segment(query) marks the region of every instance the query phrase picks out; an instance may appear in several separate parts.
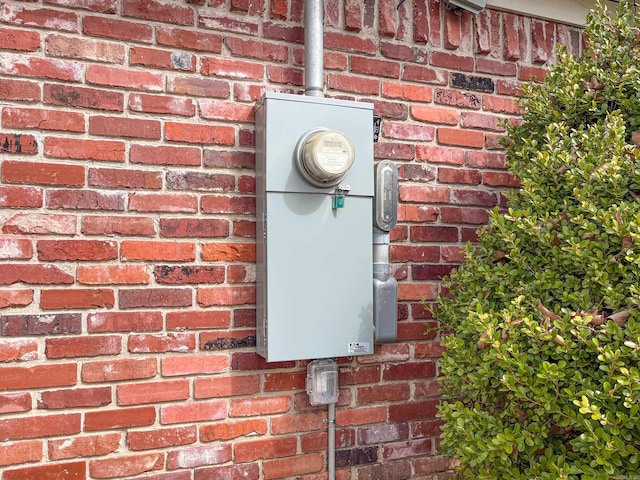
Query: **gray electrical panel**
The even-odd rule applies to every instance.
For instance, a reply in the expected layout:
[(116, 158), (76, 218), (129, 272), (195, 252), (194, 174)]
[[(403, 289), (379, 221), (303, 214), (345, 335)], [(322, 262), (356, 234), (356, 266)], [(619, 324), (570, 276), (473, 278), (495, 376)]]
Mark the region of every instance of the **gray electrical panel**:
[[(289, 94), (267, 93), (256, 106), (257, 234), (257, 351), (270, 362), (373, 354), (372, 231), (372, 215), (374, 188), (373, 142), (373, 108), (371, 104)], [(321, 164), (318, 168), (331, 170), (336, 162), (344, 166), (342, 146), (348, 146), (355, 154), (339, 180), (325, 184), (311, 180), (299, 158), (309, 137), (312, 150), (318, 141), (325, 141), (320, 148)], [(314, 132), (327, 132), (324, 139), (314, 139)]]

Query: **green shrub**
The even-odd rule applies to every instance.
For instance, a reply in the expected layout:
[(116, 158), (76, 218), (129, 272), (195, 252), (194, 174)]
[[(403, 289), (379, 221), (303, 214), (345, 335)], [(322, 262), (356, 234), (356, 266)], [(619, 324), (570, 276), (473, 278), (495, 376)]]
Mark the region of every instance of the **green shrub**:
[(445, 421), (442, 437), (443, 452), (455, 458), (461, 479), (640, 479), (640, 151), (631, 141), (640, 124), (640, 21), (634, 16), (631, 2), (623, 0), (613, 21), (601, 3), (591, 14), (585, 33), (587, 51), (578, 59), (560, 49), (557, 62), (543, 83), (528, 85), (523, 96), (523, 123), (508, 126), (506, 144), (510, 169), (520, 180), (522, 188), (509, 196), (507, 212), (494, 211), (476, 246), (468, 246), (464, 263), (444, 283), (451, 294), (442, 299), (436, 313), (447, 332), (443, 342), (448, 352), (441, 361), (445, 399), (439, 414)]

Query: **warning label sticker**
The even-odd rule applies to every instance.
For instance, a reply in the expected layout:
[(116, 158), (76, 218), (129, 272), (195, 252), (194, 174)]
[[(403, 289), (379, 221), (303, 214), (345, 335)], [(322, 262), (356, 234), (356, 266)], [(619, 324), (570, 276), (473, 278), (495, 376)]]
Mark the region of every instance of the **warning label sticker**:
[(364, 354), (371, 353), (370, 346), (370, 342), (349, 342), (348, 345), (348, 354)]

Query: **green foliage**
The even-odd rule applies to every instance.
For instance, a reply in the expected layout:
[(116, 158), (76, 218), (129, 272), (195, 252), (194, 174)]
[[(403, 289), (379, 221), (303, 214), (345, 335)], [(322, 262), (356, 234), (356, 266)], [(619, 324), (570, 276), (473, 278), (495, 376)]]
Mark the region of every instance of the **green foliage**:
[(443, 451), (457, 460), (461, 479), (583, 480), (640, 478), (640, 230), (640, 150), (629, 141), (640, 124), (640, 21), (634, 17), (631, 2), (622, 0), (616, 20), (612, 20), (601, 3), (590, 16), (585, 35), (588, 41), (583, 57), (575, 58), (560, 50), (558, 61), (542, 84), (528, 85), (523, 100), (523, 123), (507, 126), (507, 149), (511, 170), (520, 178), (522, 189), (510, 195), (507, 212), (494, 211), (476, 246), (468, 246), (466, 262), (444, 282), (452, 294), (442, 299), (437, 314), (449, 334), (443, 340), (448, 352), (441, 361), (445, 398), (439, 414), (446, 421), (442, 436)]

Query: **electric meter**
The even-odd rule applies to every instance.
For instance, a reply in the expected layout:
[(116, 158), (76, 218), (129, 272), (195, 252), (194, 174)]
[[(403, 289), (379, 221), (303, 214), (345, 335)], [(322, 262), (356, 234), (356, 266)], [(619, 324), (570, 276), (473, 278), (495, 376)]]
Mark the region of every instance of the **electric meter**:
[(300, 140), (296, 153), (298, 165), (305, 179), (315, 186), (320, 187), (330, 187), (338, 184), (341, 179), (345, 177), (354, 162), (355, 156), (355, 149), (353, 143), (349, 137), (339, 131), (322, 129), (310, 132)]

